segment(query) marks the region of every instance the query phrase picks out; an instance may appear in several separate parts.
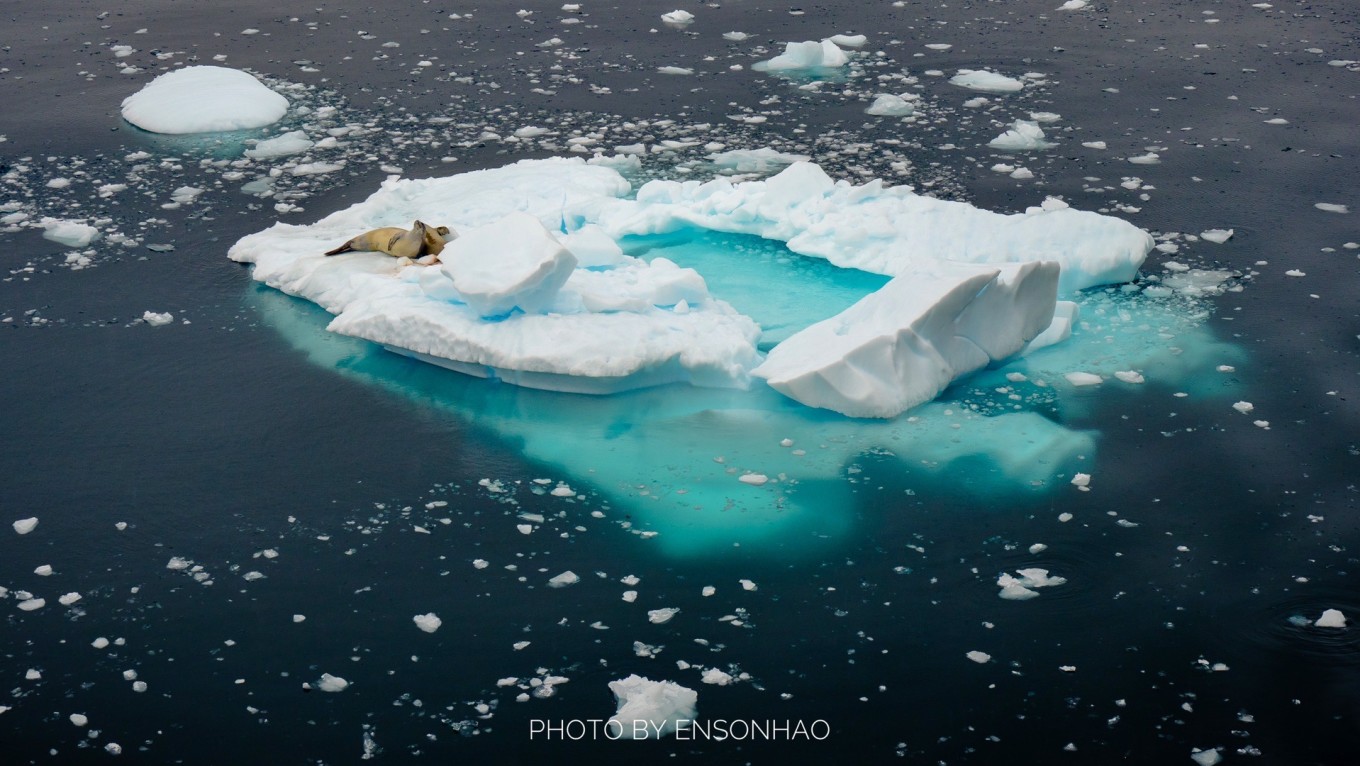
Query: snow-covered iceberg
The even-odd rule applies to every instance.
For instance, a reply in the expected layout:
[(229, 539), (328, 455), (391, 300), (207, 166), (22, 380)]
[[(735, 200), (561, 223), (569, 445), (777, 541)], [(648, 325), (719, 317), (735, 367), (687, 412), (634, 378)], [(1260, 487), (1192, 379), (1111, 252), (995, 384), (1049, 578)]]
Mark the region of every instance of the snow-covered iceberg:
[(274, 123), (286, 113), (289, 103), (285, 97), (267, 87), (253, 76), (243, 71), (218, 66), (190, 66), (161, 75), (122, 102), (121, 113), (126, 121), (147, 131), (165, 134), (185, 134), (253, 129)]
[[(649, 182), (630, 200), (630, 185), (615, 170), (576, 159), (551, 159), (437, 179), (388, 181), (369, 199), (309, 226), (281, 224), (238, 241), (229, 256), (255, 265), (255, 279), (317, 303), (335, 315), (329, 328), (450, 369), (534, 388), (600, 394), (678, 382), (707, 387), (747, 388), (761, 359), (762, 328), (745, 313), (712, 294), (703, 276), (660, 255), (646, 259), (622, 254), (618, 242), (685, 229), (748, 234), (786, 242), (792, 252), (824, 258), (836, 265), (898, 278), (862, 305), (828, 321), (833, 330), (811, 328), (775, 346), (762, 370), (775, 388), (802, 402), (854, 415), (890, 416), (929, 399), (962, 375), (1017, 352), (1053, 323), (1052, 342), (1068, 324), (1055, 320), (1055, 292), (1131, 279), (1152, 243), (1147, 234), (1120, 220), (1069, 209), (1057, 200), (1010, 217), (918, 195), (905, 187), (834, 182), (816, 165), (799, 161), (767, 181)], [(363, 230), (402, 224), (415, 218), (461, 231), (433, 267), (368, 252), (325, 257), (323, 251)], [(834, 379), (858, 365), (879, 336), (896, 338), (884, 348), (915, 348), (920, 360), (888, 354), (879, 367), (858, 370), (858, 393), (812, 394), (801, 381)], [(839, 311), (809, 300), (786, 311), (792, 333)], [(829, 333), (845, 343), (811, 341)]]

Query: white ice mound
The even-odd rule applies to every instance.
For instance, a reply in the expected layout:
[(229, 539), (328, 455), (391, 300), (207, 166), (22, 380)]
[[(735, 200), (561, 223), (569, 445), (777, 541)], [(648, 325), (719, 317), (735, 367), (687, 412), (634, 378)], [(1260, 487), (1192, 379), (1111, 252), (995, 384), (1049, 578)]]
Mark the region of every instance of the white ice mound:
[(81, 248), (86, 246), (99, 237), (100, 232), (96, 227), (77, 221), (58, 219), (45, 216), (40, 222), (44, 229), (43, 237), (68, 247)]
[(622, 731), (622, 738), (629, 739), (660, 738), (674, 733), (678, 727), (694, 720), (697, 709), (697, 692), (672, 682), (655, 681), (633, 674), (626, 678), (610, 682), (609, 687), (617, 699), (618, 707), (616, 714), (610, 718), (610, 728), (615, 732)]
[(465, 303), (484, 317), (503, 315), (517, 308), (527, 313), (539, 312), (550, 305), (577, 265), (577, 258), (557, 241), (538, 218), (523, 212), (513, 212), (497, 221), (462, 232), (441, 254), (441, 270)]
[(952, 84), (976, 91), (995, 93), (1003, 93), (1016, 92), (1022, 90), (1024, 86), (1023, 81), (993, 72), (984, 70), (961, 69), (948, 81)]
[(829, 39), (818, 41), (787, 42), (783, 53), (768, 60), (755, 63), (751, 68), (757, 71), (782, 71), (841, 67), (848, 63), (849, 57), (836, 43)]
[(874, 102), (865, 110), (867, 114), (878, 116), (909, 116), (915, 113), (914, 105), (902, 96), (891, 94), (878, 94)]
[(251, 129), (273, 124), (286, 113), (289, 103), (285, 97), (268, 88), (253, 76), (243, 71), (218, 66), (190, 66), (161, 75), (122, 102), (122, 116), (128, 122), (147, 131), (166, 134), (183, 134)]
[[(501, 168), (433, 179), (391, 180), (367, 200), (307, 226), (279, 224), (238, 241), (229, 252), (231, 259), (255, 264), (254, 278), (282, 291), (311, 300), (336, 315), (327, 329), (378, 343), (394, 351), (461, 372), (536, 388), (586, 393), (605, 393), (675, 382), (714, 387), (744, 387), (760, 358), (756, 348), (759, 326), (710, 294), (698, 273), (661, 258), (649, 262), (622, 255), (612, 237), (589, 222), (606, 206), (629, 192), (629, 185), (616, 171), (572, 158), (521, 162)], [(448, 225), (463, 234), (444, 249), (442, 266), (409, 265), (383, 254), (357, 253), (325, 258), (321, 253), (359, 233), (382, 226), (408, 226), (415, 217), (431, 225)], [(588, 264), (566, 271), (572, 247), (590, 253)], [(484, 315), (528, 302), (536, 313), (514, 312), (488, 320)], [(460, 266), (473, 267), (459, 282)]]
[(1059, 269), (1055, 262), (1034, 262), (1000, 267), (952, 262), (921, 265), (898, 276), (839, 315), (810, 326), (777, 345), (753, 374), (766, 379), (770, 386), (805, 405), (833, 410), (854, 417), (891, 417), (934, 398), (956, 378), (1017, 353), (1050, 325), (1054, 317)]
[(1154, 243), (1148, 233), (1121, 219), (1057, 205), (1037, 206), (1018, 214), (1000, 214), (962, 203), (917, 195), (909, 186), (886, 186), (878, 179), (859, 186), (831, 179), (814, 163), (795, 163), (770, 179), (734, 183), (722, 177), (708, 182), (651, 181), (639, 189), (636, 203), (617, 203), (604, 210), (600, 224), (613, 235), (666, 233), (690, 226), (784, 241), (793, 253), (825, 258), (835, 265), (896, 277), (920, 264), (949, 260), (989, 264), (1055, 261), (1060, 265), (1059, 291), (1064, 293), (1103, 284), (1132, 281)]
[(1012, 124), (1011, 128), (996, 138), (989, 142), (988, 147), (1004, 151), (1025, 151), (1046, 149), (1057, 145), (1045, 139), (1045, 134), (1035, 121), (1017, 120)]

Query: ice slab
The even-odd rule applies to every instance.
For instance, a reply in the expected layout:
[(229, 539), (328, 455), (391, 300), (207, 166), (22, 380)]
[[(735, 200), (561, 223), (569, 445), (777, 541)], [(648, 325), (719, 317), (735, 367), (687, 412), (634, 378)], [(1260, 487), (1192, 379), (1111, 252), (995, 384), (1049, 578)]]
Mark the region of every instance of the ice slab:
[(697, 692), (672, 682), (651, 680), (634, 674), (625, 678), (609, 682), (609, 688), (614, 694), (618, 703), (617, 713), (609, 719), (611, 733), (621, 731), (623, 739), (658, 739), (672, 734), (695, 718), (697, 710)]
[(1024, 86), (1023, 81), (993, 72), (984, 70), (961, 69), (948, 81), (952, 84), (972, 90), (993, 93), (1003, 93), (1016, 92), (1022, 90)]
[(309, 139), (305, 131), (298, 130), (285, 133), (275, 137), (259, 141), (254, 147), (245, 151), (245, 156), (255, 159), (264, 159), (291, 155), (304, 152), (313, 147), (314, 143)]
[(957, 378), (1012, 355), (1049, 327), (1054, 317), (1059, 269), (1055, 262), (1038, 262), (998, 267), (962, 263), (942, 262), (912, 268), (837, 316), (808, 327), (776, 346), (753, 373), (777, 390), (806, 405), (828, 409), (850, 416), (888, 418), (932, 399)]
[(495, 221), (463, 232), (442, 252), (440, 270), (463, 301), (482, 316), (499, 316), (518, 308), (527, 313), (538, 312), (548, 307), (577, 266), (577, 258), (556, 240), (538, 218), (523, 212), (514, 212)]
[(615, 203), (604, 210), (600, 224), (614, 235), (667, 233), (689, 226), (783, 241), (795, 253), (828, 259), (834, 265), (891, 276), (905, 272), (916, 263), (949, 260), (995, 264), (1053, 260), (1060, 265), (1059, 293), (1132, 280), (1155, 242), (1148, 233), (1120, 219), (1061, 206), (1032, 207), (1024, 213), (1000, 214), (962, 203), (926, 197), (905, 186), (885, 186), (880, 179), (859, 185), (832, 180), (814, 163), (796, 163), (770, 179), (734, 183), (722, 177), (706, 182), (651, 181), (639, 188), (635, 202)]
[(44, 217), (40, 222), (44, 229), (43, 238), (73, 248), (84, 248), (97, 238), (100, 233), (98, 228), (78, 221), (65, 220), (48, 217)]
[(190, 66), (161, 75), (122, 102), (122, 116), (127, 122), (150, 132), (166, 134), (184, 134), (252, 129), (271, 124), (286, 114), (289, 104), (285, 97), (275, 92), (247, 72), (218, 66)]
[[(311, 300), (337, 315), (328, 329), (379, 343), (392, 350), (479, 377), (493, 377), (528, 387), (585, 393), (604, 393), (675, 382), (707, 386), (745, 386), (758, 359), (756, 323), (710, 295), (701, 276), (665, 260), (649, 262), (624, 256), (601, 240), (613, 240), (591, 222), (601, 206), (629, 192), (629, 185), (616, 171), (572, 159), (522, 162), (503, 168), (435, 179), (389, 181), (369, 199), (309, 226), (280, 224), (239, 241), (228, 254), (235, 260), (255, 263), (255, 278), (283, 291)], [(416, 215), (434, 225), (451, 225), (463, 234), (442, 253), (442, 267), (407, 265), (387, 256), (363, 253), (329, 257), (320, 254), (331, 246), (367, 229), (404, 224)], [(561, 243), (586, 245), (592, 267), (581, 268)], [(511, 314), (492, 322), (483, 317), (513, 310)]]

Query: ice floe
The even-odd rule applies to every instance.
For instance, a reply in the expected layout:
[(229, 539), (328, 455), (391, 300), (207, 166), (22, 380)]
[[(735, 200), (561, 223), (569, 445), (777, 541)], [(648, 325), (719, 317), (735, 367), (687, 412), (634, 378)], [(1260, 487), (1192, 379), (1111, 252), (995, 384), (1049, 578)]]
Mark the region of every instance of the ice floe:
[(992, 71), (982, 70), (961, 69), (948, 81), (952, 84), (972, 90), (993, 93), (1008, 93), (1020, 91), (1024, 88), (1024, 82)]
[(279, 120), (288, 110), (289, 101), (246, 72), (218, 66), (190, 66), (161, 75), (122, 102), (122, 116), (127, 122), (150, 132), (166, 134), (185, 134), (239, 130), (263, 127)]

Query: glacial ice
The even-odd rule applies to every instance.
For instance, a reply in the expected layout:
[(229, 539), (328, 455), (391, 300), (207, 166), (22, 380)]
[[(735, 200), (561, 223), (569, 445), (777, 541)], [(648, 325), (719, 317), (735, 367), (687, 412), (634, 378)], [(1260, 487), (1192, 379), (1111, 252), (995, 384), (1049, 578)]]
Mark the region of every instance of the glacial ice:
[(246, 72), (218, 66), (190, 66), (161, 75), (122, 102), (121, 113), (126, 122), (153, 133), (182, 134), (242, 130), (261, 127), (274, 123), (286, 113), (289, 103), (285, 97), (277, 93)]
[(660, 738), (675, 733), (680, 723), (694, 720), (697, 710), (697, 692), (672, 682), (652, 680), (633, 674), (625, 678), (613, 681), (608, 684), (618, 703), (617, 713), (609, 719), (615, 732), (622, 730), (622, 738), (633, 739)]
[(40, 222), (44, 229), (43, 237), (47, 239), (72, 248), (82, 248), (87, 246), (99, 236), (99, 228), (78, 221), (64, 220), (48, 217), (44, 217)]

